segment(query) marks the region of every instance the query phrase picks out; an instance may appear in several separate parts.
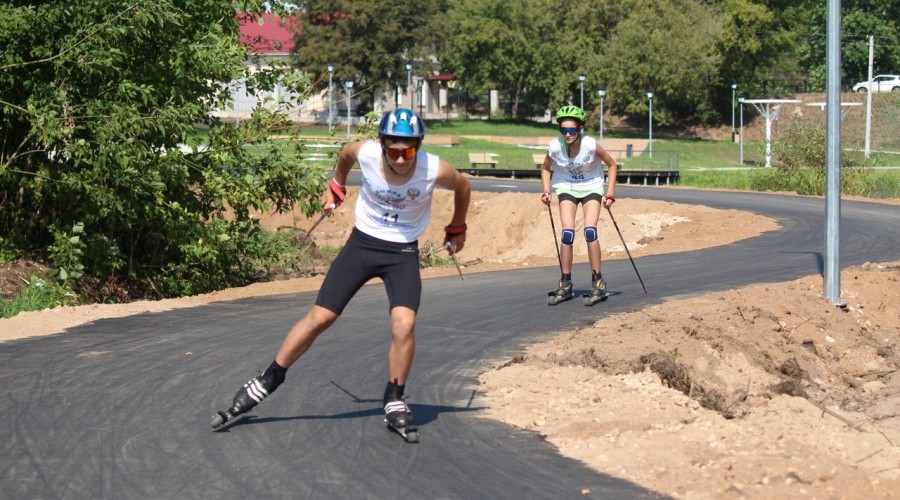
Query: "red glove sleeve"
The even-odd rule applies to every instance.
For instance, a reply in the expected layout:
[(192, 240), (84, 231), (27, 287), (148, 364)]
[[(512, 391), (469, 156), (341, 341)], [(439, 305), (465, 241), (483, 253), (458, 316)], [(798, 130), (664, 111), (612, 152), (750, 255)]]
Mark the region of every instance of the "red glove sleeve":
[(345, 198), (347, 193), (346, 188), (347, 187), (339, 185), (333, 178), (329, 180), (329, 188), (335, 199), (335, 208), (341, 205)]
[(445, 227), (445, 242), (450, 241), (452, 238), (454, 236), (465, 233), (467, 230), (467, 226), (464, 222), (461, 226), (453, 226), (449, 225)]

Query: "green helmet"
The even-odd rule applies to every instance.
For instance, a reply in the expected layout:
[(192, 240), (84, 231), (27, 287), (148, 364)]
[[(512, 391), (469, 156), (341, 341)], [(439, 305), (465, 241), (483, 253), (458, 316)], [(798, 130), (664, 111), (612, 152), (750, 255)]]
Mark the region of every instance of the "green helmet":
[(580, 107), (572, 105), (567, 105), (560, 107), (556, 114), (556, 119), (557, 123), (558, 123), (565, 119), (573, 119), (583, 123), (585, 122), (585, 113)]

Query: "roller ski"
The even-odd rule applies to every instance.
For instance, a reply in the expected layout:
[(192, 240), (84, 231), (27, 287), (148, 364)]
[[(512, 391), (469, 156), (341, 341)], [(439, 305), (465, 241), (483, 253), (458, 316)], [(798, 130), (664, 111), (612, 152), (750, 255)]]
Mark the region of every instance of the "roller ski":
[(219, 411), (212, 417), (210, 424), (213, 430), (221, 430), (227, 423), (233, 423), (236, 419), (249, 411), (260, 403), (278, 387), (284, 380), (284, 372), (287, 370), (274, 363), (262, 374), (246, 382), (234, 396), (231, 407), (223, 411)]
[(384, 400), (385, 422), (388, 429), (400, 435), (408, 443), (418, 443), (419, 439), (417, 427), (412, 426), (412, 414), (409, 408), (405, 403), (403, 394), (404, 386), (395, 385), (394, 383), (389, 383), (386, 389)]
[(553, 306), (570, 299), (574, 298), (574, 294), (572, 281), (564, 279), (559, 282), (557, 289), (548, 293), (547, 304)]
[(605, 281), (601, 278), (594, 278), (591, 293), (582, 295), (583, 305), (586, 306), (592, 306), (607, 299), (609, 295)]

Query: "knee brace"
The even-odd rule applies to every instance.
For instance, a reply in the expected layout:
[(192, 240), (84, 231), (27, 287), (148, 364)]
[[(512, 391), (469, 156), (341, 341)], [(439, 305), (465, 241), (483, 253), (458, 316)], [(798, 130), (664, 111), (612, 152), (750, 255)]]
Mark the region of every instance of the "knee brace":
[(563, 245), (571, 245), (574, 243), (575, 233), (574, 229), (569, 229), (567, 228), (562, 230), (562, 234), (561, 239)]
[(585, 226), (584, 230), (584, 234), (586, 242), (590, 243), (596, 241), (597, 241), (598, 237), (597, 226)]

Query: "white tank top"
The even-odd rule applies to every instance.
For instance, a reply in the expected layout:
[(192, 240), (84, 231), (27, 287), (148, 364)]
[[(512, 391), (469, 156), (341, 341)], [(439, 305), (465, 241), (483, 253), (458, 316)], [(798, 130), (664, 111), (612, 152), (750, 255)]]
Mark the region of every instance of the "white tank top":
[(392, 242), (407, 243), (415, 241), (427, 228), (431, 213), (431, 194), (435, 186), (438, 172), (439, 160), (437, 156), (420, 151), (417, 155), (415, 171), (409, 181), (402, 185), (390, 185), (384, 179), (381, 167), (382, 149), (380, 143), (373, 141), (368, 141), (360, 147), (357, 160), (362, 174), (362, 184), (355, 210), (355, 225), (360, 231), (373, 237)]
[(556, 189), (587, 190), (602, 189), (604, 184), (603, 161), (596, 155), (596, 141), (591, 137), (583, 136), (581, 140), (580, 151), (574, 158), (569, 158), (559, 139), (555, 139), (548, 144), (548, 154), (552, 162), (552, 187)]

